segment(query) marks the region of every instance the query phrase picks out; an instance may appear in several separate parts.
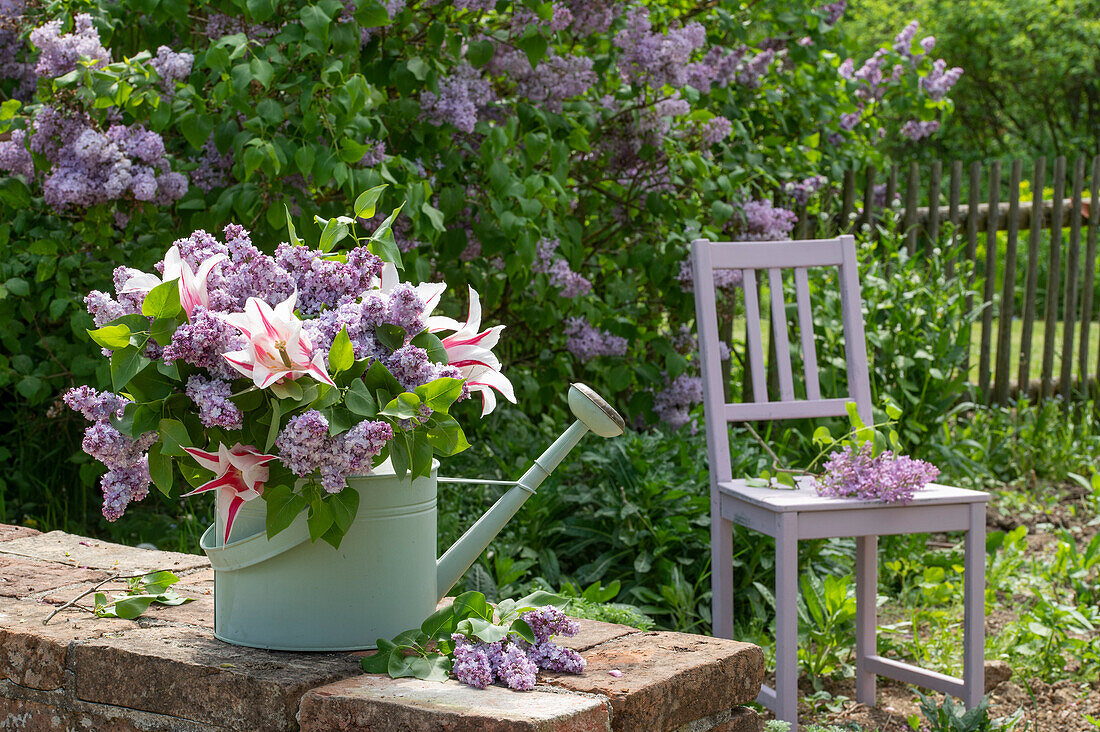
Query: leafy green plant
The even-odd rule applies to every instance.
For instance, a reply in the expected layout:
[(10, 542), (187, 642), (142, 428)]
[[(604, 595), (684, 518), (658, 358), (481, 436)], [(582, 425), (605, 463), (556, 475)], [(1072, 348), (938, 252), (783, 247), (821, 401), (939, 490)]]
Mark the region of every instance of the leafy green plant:
[(963, 706), (958, 706), (950, 696), (946, 697), (941, 705), (937, 705), (935, 700), (917, 691), (921, 710), (930, 725), (930, 732), (1012, 732), (1023, 718), (1023, 711), (1019, 710), (1010, 716), (990, 720), (988, 712), (988, 696), (983, 698), (977, 706), (968, 711)]
[(856, 612), (856, 601), (848, 577), (826, 576), (821, 580), (813, 572), (804, 572), (800, 578), (801, 592), (798, 609), (800, 633), (798, 656), (800, 668), (816, 680), (826, 676), (844, 674), (849, 670), (847, 662), (850, 656), (854, 641), (854, 620)]
[[(194, 599), (178, 595), (171, 586), (177, 583), (180, 578), (170, 571), (162, 570), (146, 574), (129, 576), (114, 576), (100, 582), (90, 589), (83, 592), (54, 610), (42, 623), (47, 624), (55, 616), (66, 609), (74, 606), (83, 608), (76, 604), (85, 597), (94, 593), (94, 605), (89, 611), (98, 617), (110, 617), (133, 619), (140, 616), (152, 605), (176, 606), (190, 602)], [(126, 586), (124, 590), (111, 596), (98, 590), (105, 585), (119, 581), (124, 582)]]
[(601, 582), (594, 582), (582, 591), (571, 582), (564, 583), (558, 594), (570, 600), (566, 612), (573, 617), (627, 625), (648, 631), (654, 627), (654, 621), (634, 605), (611, 602), (619, 593), (622, 584), (616, 579), (605, 588)]

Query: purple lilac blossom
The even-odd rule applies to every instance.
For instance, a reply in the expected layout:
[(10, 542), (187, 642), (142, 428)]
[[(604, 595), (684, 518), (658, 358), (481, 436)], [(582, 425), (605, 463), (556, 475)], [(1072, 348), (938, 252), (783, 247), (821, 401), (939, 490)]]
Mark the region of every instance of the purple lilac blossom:
[[(579, 37), (586, 37), (596, 33), (601, 34), (606, 33), (619, 14), (620, 4), (615, 0), (565, 0), (565, 5), (569, 8), (573, 18), (570, 30)], [(491, 4), (492, 0), (488, 0)]]
[(26, 131), (22, 129), (13, 129), (10, 134), (9, 139), (0, 141), (0, 170), (20, 175), (29, 180), (33, 178), (34, 174), (33, 158), (26, 146)]
[(920, 41), (920, 45), (925, 54), (930, 53), (935, 48), (936, 42), (936, 38), (933, 36), (927, 36)]
[(784, 191), (798, 205), (805, 205), (813, 195), (819, 190), (826, 185), (828, 181), (826, 177), (821, 175), (816, 175), (804, 179), (800, 181), (792, 181), (785, 184)]
[(593, 60), (585, 55), (563, 56), (551, 51), (538, 64), (537, 68), (532, 68), (526, 53), (514, 48), (499, 46), (488, 67), (496, 75), (504, 77), (515, 84), (515, 94), (542, 105), (553, 112), (561, 112), (562, 102), (582, 95), (596, 83)]
[(162, 360), (169, 364), (179, 360), (207, 370), (212, 375), (222, 379), (231, 380), (238, 377), (221, 354), (239, 349), (243, 344), (243, 339), (237, 330), (218, 317), (217, 313), (199, 305), (192, 313), (190, 321), (179, 326), (161, 355)]
[(426, 119), (433, 125), (449, 124), (466, 133), (473, 132), (480, 110), (487, 106), (493, 99), (490, 83), (471, 64), (463, 63), (456, 67), (451, 75), (439, 79), (437, 92), (423, 91), (420, 96), (421, 109)]
[[(741, 286), (743, 275), (741, 269), (716, 269), (713, 274), (715, 288), (720, 290), (731, 291)], [(690, 258), (681, 262), (679, 271), (675, 278), (680, 284), (682, 292), (694, 293), (694, 271)]]
[(722, 142), (729, 138), (733, 128), (732, 122), (724, 116), (716, 116), (701, 125), (700, 126), (700, 132), (704, 143), (709, 146)]
[(692, 54), (706, 44), (706, 31), (700, 23), (694, 22), (679, 28), (671, 28), (665, 33), (653, 31), (648, 9), (642, 6), (636, 6), (629, 9), (625, 16), (625, 27), (616, 33), (613, 42), (622, 52), (619, 62), (620, 71), (625, 81), (635, 83), (647, 83), (656, 88), (666, 85), (681, 87), (689, 83), (688, 62)]
[(493, 673), (484, 644), (469, 644), (463, 636), (456, 634), (451, 637), (455, 639), (454, 660), (452, 671), (456, 678), (460, 682), (479, 689), (484, 689), (493, 683)]
[(548, 274), (550, 285), (559, 289), (561, 297), (574, 298), (588, 294), (591, 290), (591, 283), (587, 278), (571, 269), (567, 260), (556, 253), (560, 242), (556, 239), (542, 239), (538, 245), (535, 262), (532, 268), (534, 272)]
[(83, 13), (75, 16), (73, 33), (63, 34), (61, 28), (63, 22), (59, 19), (52, 20), (32, 31), (29, 37), (30, 41), (40, 52), (35, 71), (40, 77), (53, 78), (63, 75), (77, 68), (79, 57), (86, 57), (102, 66), (110, 62), (109, 53), (103, 46), (90, 14)]
[(205, 427), (220, 427), (231, 430), (240, 430), (243, 425), (243, 415), (240, 409), (231, 401), (232, 389), (230, 382), (219, 379), (209, 379), (199, 374), (193, 374), (187, 381), (185, 392), (198, 408), (198, 417)]
[(143, 457), (131, 466), (111, 468), (101, 479), (101, 488), (103, 495), (102, 515), (109, 521), (115, 521), (122, 516), (129, 503), (142, 500), (147, 497), (151, 481), (147, 457)]
[(328, 493), (337, 493), (345, 487), (347, 476), (369, 472), (373, 459), (393, 436), (392, 428), (385, 422), (361, 422), (343, 434), (329, 437), (329, 422), (318, 410), (310, 410), (291, 419), (279, 434), (275, 442), (280, 461), (300, 478), (319, 473), (322, 486)]
[(149, 62), (161, 78), (166, 89), (174, 89), (176, 83), (184, 81), (191, 71), (194, 60), (193, 54), (186, 52), (176, 52), (167, 46), (162, 45), (158, 47), (156, 56)]
[(920, 88), (926, 92), (933, 101), (939, 101), (943, 100), (952, 87), (957, 83), (963, 72), (961, 67), (946, 68), (946, 61), (942, 59), (937, 59), (928, 75), (920, 79)]
[(135, 439), (121, 433), (107, 421), (97, 421), (86, 429), (82, 444), (83, 451), (109, 468), (123, 468), (131, 466), (140, 460), (147, 449), (158, 440), (157, 432), (147, 432)]
[(775, 58), (776, 53), (773, 49), (768, 49), (747, 60), (743, 61), (736, 75), (736, 79), (738, 83), (751, 89), (758, 88)]
[(775, 206), (768, 200), (755, 200), (744, 203), (742, 207), (742, 214), (744, 218), (744, 230), (741, 234), (746, 241), (771, 241), (785, 239), (789, 236), (797, 220), (797, 216), (794, 212)]
[(122, 418), (125, 406), (130, 401), (110, 392), (99, 392), (89, 386), (81, 386), (69, 389), (63, 396), (64, 403), (73, 410), (79, 412), (90, 422), (108, 421), (112, 416)]
[(918, 141), (933, 134), (939, 130), (940, 126), (940, 122), (936, 120), (924, 121), (910, 120), (905, 123), (899, 133), (913, 141)]
[(904, 27), (896, 36), (893, 43), (893, 47), (894, 51), (903, 57), (912, 59), (912, 44), (919, 29), (919, 21), (913, 20)]
[(297, 307), (304, 316), (316, 315), (324, 310), (354, 301), (369, 288), (381, 272), (382, 260), (363, 247), (357, 248), (348, 254), (346, 263), (324, 259), (324, 252), (282, 242), (275, 251), (275, 262), (292, 277), (298, 296)]
[(625, 355), (628, 343), (626, 338), (613, 335), (609, 332), (600, 330), (583, 318), (579, 317), (567, 318), (565, 324), (566, 348), (582, 362), (586, 362), (594, 358), (602, 356), (611, 356), (616, 357)]
[(127, 309), (108, 294), (94, 289), (84, 299), (88, 311), (93, 317), (93, 321), (96, 327), (101, 327), (122, 316), (128, 314)]
[(654, 411), (660, 419), (674, 429), (678, 429), (691, 421), (689, 412), (694, 405), (701, 403), (702, 399), (702, 381), (701, 377), (682, 374), (666, 384), (666, 388), (654, 395)]
[(261, 24), (250, 24), (240, 17), (230, 16), (216, 11), (208, 16), (206, 25), (202, 31), (203, 35), (211, 40), (217, 40), (225, 36), (243, 33), (250, 41), (265, 41), (277, 33), (278, 28), (273, 26)]
[(817, 10), (823, 13), (825, 17), (825, 22), (830, 25), (835, 25), (843, 15), (846, 10), (847, 0), (838, 0), (835, 2), (829, 3), (818, 7)]
[(496, 671), (499, 680), (505, 683), (510, 689), (525, 691), (533, 689), (536, 682), (538, 668), (523, 649), (516, 643), (507, 643), (504, 647), (499, 667)]
[(924, 461), (886, 451), (873, 458), (870, 442), (857, 447), (847, 446), (830, 456), (825, 465), (823, 474), (815, 480), (817, 489), (821, 495), (906, 503), (910, 502), (916, 492), (938, 477), (940, 469)]
[(190, 161), (198, 166), (190, 173), (192, 182), (202, 190), (207, 193), (216, 188), (226, 186), (230, 180), (230, 172), (233, 163), (232, 148), (224, 154), (219, 153), (212, 136), (204, 143), (201, 156)]
[(386, 145), (385, 141), (367, 140), (365, 142), (367, 149), (358, 163), (358, 167), (374, 167), (379, 165), (384, 161), (386, 152)]

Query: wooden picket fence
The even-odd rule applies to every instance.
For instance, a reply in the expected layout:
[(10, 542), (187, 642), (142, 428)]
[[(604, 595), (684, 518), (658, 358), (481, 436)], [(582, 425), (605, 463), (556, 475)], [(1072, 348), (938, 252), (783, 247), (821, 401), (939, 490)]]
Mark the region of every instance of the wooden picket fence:
[[(1057, 157), (1049, 174), (1046, 157), (1028, 166), (1033, 200), (1020, 201), (1025, 162), (1015, 159), (1003, 171), (1001, 162), (971, 164), (965, 174), (962, 162), (908, 165), (903, 189), (899, 189), (900, 168), (846, 172), (837, 199), (823, 202), (824, 216), (809, 216), (801, 209), (795, 237), (829, 236), (886, 225), (902, 233), (908, 252), (914, 256), (935, 246), (960, 253), (960, 260), (946, 262), (948, 276), (965, 277), (986, 304), (980, 319), (980, 343), (975, 398), (1000, 403), (1024, 393), (1040, 399), (1059, 394), (1067, 401), (1092, 393), (1100, 368), (1100, 356), (1095, 365), (1089, 363), (1090, 328), (1098, 319), (1097, 238), (1100, 215), (1090, 216), (1090, 203), (1097, 200), (1100, 183), (1100, 155), (1090, 160), (1079, 156), (1068, 171), (1066, 157)], [(1040, 378), (1031, 379), (1033, 338), (1037, 319), (1043, 324)], [(1013, 320), (1020, 320), (1019, 345), (1013, 344)], [(1045, 269), (1044, 297), (1040, 298), (1040, 273)], [(1052, 187), (1053, 195), (1043, 196), (1044, 184)], [(979, 243), (985, 238), (984, 256), (979, 256)], [(1062, 356), (1056, 372), (1056, 353)]]

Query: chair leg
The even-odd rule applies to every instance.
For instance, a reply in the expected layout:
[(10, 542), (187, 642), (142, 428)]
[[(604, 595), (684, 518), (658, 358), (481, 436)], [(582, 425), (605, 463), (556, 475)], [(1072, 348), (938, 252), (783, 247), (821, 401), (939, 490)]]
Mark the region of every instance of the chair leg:
[(969, 526), (965, 542), (964, 593), (964, 666), (963, 673), (965, 692), (964, 704), (968, 709), (977, 707), (984, 694), (985, 550), (985, 503), (972, 503), (970, 507)]
[(775, 713), (777, 720), (792, 722), (792, 732), (797, 729), (798, 675), (797, 647), (798, 556), (798, 515), (792, 511), (778, 514), (776, 536), (776, 584), (775, 589), (776, 611), (776, 694)]
[(732, 540), (733, 522), (722, 518), (712, 507), (711, 538), (712, 559), (711, 564), (712, 594), (712, 632), (715, 637), (733, 639), (733, 591)]
[(868, 656), (877, 655), (877, 536), (861, 536), (856, 538), (856, 686), (856, 697), (858, 702), (873, 707), (876, 702), (876, 675), (865, 667)]

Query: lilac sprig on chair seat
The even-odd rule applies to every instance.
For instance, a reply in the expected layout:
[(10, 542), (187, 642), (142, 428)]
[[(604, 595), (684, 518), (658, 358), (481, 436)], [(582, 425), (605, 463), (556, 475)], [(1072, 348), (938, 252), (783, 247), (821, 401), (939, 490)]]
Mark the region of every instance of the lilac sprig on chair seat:
[(929, 462), (885, 451), (874, 457), (870, 442), (857, 447), (847, 446), (832, 455), (826, 463), (824, 473), (815, 480), (818, 492), (823, 496), (850, 497), (887, 502), (909, 503), (913, 498), (915, 493), (938, 477), (940, 470)]

